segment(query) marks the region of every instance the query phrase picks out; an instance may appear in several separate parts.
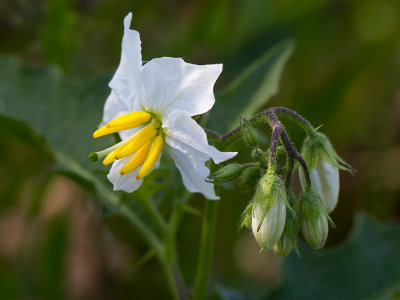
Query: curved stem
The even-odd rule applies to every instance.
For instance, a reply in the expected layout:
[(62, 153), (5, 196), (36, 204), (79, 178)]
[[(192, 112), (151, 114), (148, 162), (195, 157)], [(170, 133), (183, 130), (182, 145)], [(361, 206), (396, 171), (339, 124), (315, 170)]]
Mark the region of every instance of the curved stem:
[(313, 127), (310, 122), (305, 119), (301, 116), (295, 112), (289, 109), (282, 107), (275, 107), (270, 109), (273, 113), (277, 115), (281, 115), (281, 114), (288, 117), (296, 122), (304, 131), (308, 134), (309, 134), (313, 133), (315, 129)]
[(207, 200), (205, 207), (205, 212), (203, 220), (202, 232), (202, 236), (200, 250), (197, 272), (195, 283), (193, 300), (201, 300), (205, 298), (206, 294), (211, 266), (214, 241), (215, 228), (217, 211), (218, 201)]

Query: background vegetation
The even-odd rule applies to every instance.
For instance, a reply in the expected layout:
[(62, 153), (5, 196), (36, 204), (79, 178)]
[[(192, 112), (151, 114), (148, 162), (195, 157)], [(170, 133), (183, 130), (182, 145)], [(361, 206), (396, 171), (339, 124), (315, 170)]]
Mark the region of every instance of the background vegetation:
[[(300, 113), (316, 126), (321, 125), (334, 144), (338, 153), (359, 171), (353, 176), (341, 172), (341, 188), (339, 204), (332, 216), (336, 226), (330, 233), (326, 249), (317, 252), (300, 242), (301, 258), (293, 254), (282, 261), (270, 253), (259, 254), (259, 247), (249, 232), (237, 230), (241, 214), (252, 195), (254, 186), (234, 192), (227, 186), (222, 188), (210, 296), (219, 299), (334, 299), (397, 298), (400, 293), (400, 263), (397, 254), (400, 250), (400, 182), (399, 178), (400, 160), (400, 3), (396, 0), (303, 0), (189, 1), (167, 0), (140, 1), (80, 0), (55, 0), (43, 1), (1, 0), (0, 5), (0, 188), (0, 299), (165, 299), (167, 287), (162, 271), (141, 237), (125, 219), (104, 208), (98, 200), (93, 185), (60, 166), (60, 158), (49, 150), (47, 143), (61, 147), (86, 167), (87, 153), (102, 147), (91, 140), (88, 128), (95, 127), (108, 91), (107, 83), (119, 60), (123, 18), (129, 11), (133, 12), (133, 27), (141, 33), (144, 60), (162, 56), (182, 57), (192, 63), (224, 63), (224, 71), (215, 89), (221, 90), (248, 66), (279, 42), (292, 38), (297, 46), (283, 71), (278, 94), (260, 108), (274, 105), (285, 106)], [(197, 195), (192, 201), (191, 213), (185, 215), (178, 233), (179, 260), (188, 285), (192, 285), (197, 260), (203, 198)], [(298, 129), (286, 123), (292, 138), (300, 148), (303, 135)], [(179, 182), (179, 173), (168, 165), (159, 174), (168, 173)], [(233, 122), (230, 112), (219, 109), (218, 113)], [(161, 196), (171, 200), (171, 190)], [(139, 197), (150, 197), (150, 193), (143, 192)], [(50, 118), (54, 127), (42, 120)]]

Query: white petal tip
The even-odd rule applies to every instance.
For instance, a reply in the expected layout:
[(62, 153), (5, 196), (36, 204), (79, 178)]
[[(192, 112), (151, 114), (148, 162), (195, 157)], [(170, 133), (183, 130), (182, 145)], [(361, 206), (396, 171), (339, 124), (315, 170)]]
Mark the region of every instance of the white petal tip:
[(124, 19), (124, 25), (125, 29), (129, 29), (131, 24), (132, 17), (132, 13), (130, 12), (129, 12)]

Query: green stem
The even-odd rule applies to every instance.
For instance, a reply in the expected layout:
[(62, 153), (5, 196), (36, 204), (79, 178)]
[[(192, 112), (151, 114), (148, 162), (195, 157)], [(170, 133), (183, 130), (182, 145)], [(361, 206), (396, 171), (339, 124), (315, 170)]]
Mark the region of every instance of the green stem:
[(182, 299), (179, 295), (176, 279), (173, 269), (171, 265), (164, 261), (162, 263), (166, 277), (167, 277), (168, 284), (169, 286), (174, 300), (178, 300)]
[(207, 200), (205, 207), (205, 211), (203, 221), (201, 242), (199, 258), (197, 272), (194, 290), (194, 295), (193, 300), (200, 300), (205, 299), (211, 267), (212, 260), (212, 256), (214, 241), (215, 228), (217, 211), (218, 205), (218, 201), (213, 201)]
[(160, 232), (164, 237), (169, 235), (168, 226), (164, 219), (157, 208), (155, 206), (152, 200), (150, 199), (141, 199), (140, 203), (142, 207), (145, 211), (152, 219), (156, 226)]

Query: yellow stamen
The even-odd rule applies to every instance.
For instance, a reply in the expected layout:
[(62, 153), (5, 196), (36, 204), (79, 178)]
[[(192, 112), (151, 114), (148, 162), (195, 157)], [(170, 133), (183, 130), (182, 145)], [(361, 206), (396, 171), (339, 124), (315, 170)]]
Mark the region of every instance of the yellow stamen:
[(138, 111), (136, 112), (132, 112), (121, 116), (114, 119), (106, 124), (106, 127), (111, 128), (123, 126), (127, 126), (136, 127), (143, 123), (147, 122), (151, 119), (151, 115), (149, 113), (142, 111)]
[(103, 161), (103, 165), (107, 166), (108, 165), (114, 161), (115, 160), (115, 156), (116, 152), (120, 149), (118, 147), (117, 149), (111, 152), (107, 155)]
[(136, 153), (130, 161), (120, 170), (120, 175), (124, 175), (138, 168), (145, 160), (149, 152), (152, 141), (148, 140)]
[(102, 136), (120, 131), (133, 128), (134, 127), (129, 125), (123, 126), (113, 127), (111, 128), (107, 127), (107, 125), (100, 128), (93, 133), (93, 138), (101, 137)]
[(145, 177), (151, 170), (154, 166), (158, 159), (161, 153), (164, 143), (164, 141), (161, 135), (160, 135), (155, 138), (154, 139), (152, 143), (148, 154), (146, 159), (143, 164), (143, 165), (138, 174), (136, 177), (137, 180), (141, 180), (140, 179)]
[(157, 133), (157, 131), (154, 126), (153, 124), (149, 124), (149, 125), (140, 130), (132, 140), (127, 145), (123, 147), (116, 153), (115, 157), (116, 159), (120, 159), (128, 156), (134, 153), (141, 147), (150, 139), (154, 137)]
[(120, 131), (133, 128), (139, 126), (143, 123), (147, 122), (151, 119), (151, 115), (146, 112), (142, 111), (135, 112), (129, 113), (112, 120), (104, 126), (100, 128), (93, 133), (93, 138), (95, 138)]

